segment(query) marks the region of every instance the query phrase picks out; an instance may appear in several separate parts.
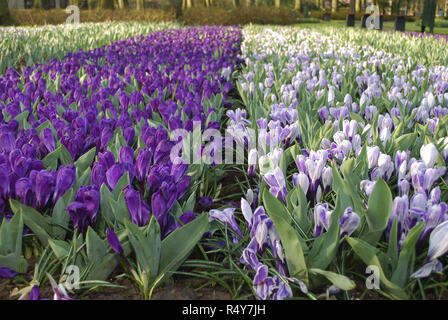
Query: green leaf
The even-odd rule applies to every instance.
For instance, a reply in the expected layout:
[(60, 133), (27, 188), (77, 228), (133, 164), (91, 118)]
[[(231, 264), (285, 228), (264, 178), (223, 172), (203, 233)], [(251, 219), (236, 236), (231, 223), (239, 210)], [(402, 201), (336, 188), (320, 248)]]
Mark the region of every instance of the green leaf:
[[(158, 235), (154, 230), (151, 234), (151, 239), (146, 238), (144, 234), (143, 230), (136, 225), (129, 221), (130, 220), (125, 219), (124, 222), (125, 226), (128, 231), (128, 236), (136, 255), (138, 264), (148, 275), (157, 275), (158, 271), (159, 263), (159, 257), (154, 254), (160, 251), (160, 229)], [(159, 241), (151, 242), (157, 235), (159, 240)], [(155, 245), (159, 248), (154, 248)]]
[(0, 266), (4, 266), (9, 268), (12, 269), (17, 272), (24, 273), (27, 271), (28, 266), (27, 262), (22, 255), (21, 255), (14, 253), (10, 253), (12, 254), (4, 255), (0, 255)]
[(161, 251), (160, 258), (159, 275), (163, 276), (168, 272), (175, 271), (180, 264), (186, 259), (188, 255), (202, 237), (204, 233), (208, 230), (209, 225), (208, 218), (208, 214), (202, 214), (191, 222), (175, 230), (164, 239), (161, 243)]
[(369, 227), (369, 233), (365, 235), (365, 240), (371, 243), (377, 242), (386, 228), (388, 223), (392, 208), (392, 195), (388, 186), (383, 179), (379, 178), (375, 185), (373, 190), (368, 201), (368, 208), (366, 213), (366, 217), (367, 223)]
[(9, 222), (5, 219), (3, 219), (3, 222), (0, 228), (0, 254), (4, 255), (13, 254), (21, 255), (22, 249), (23, 220), (21, 211), (17, 212)]
[(78, 159), (74, 164), (77, 169), (77, 171), (81, 173), (85, 171), (86, 169), (90, 167), (94, 159), (96, 152), (96, 147), (94, 147), (80, 157)]
[(378, 250), (366, 242), (360, 239), (348, 237), (344, 237), (355, 252), (361, 259), (366, 265), (373, 265), (378, 267), (380, 274), (380, 282), (387, 292), (397, 299), (407, 299), (408, 297), (406, 293), (402, 289), (392, 282), (387, 279), (377, 255)]
[(308, 285), (308, 273), (300, 236), (298, 234), (284, 218), (289, 216), (283, 204), (269, 192), (269, 190), (265, 189), (263, 195), (263, 203), (279, 234), (285, 253), (288, 268), (290, 275), (303, 281)]
[(343, 290), (350, 290), (354, 289), (356, 285), (355, 285), (354, 281), (350, 280), (350, 279), (343, 275), (339, 274), (329, 271), (322, 270), (317, 268), (310, 268), (309, 270), (310, 274), (315, 275), (319, 275), (323, 276), (329, 280), (332, 284)]
[(70, 251), (70, 247), (71, 247), (70, 243), (63, 241), (64, 240), (49, 239), (48, 242), (55, 255), (58, 259), (66, 259)]
[(65, 211), (68, 205), (72, 202), (74, 194), (73, 188), (69, 189), (63, 196), (58, 199), (54, 207), (53, 212), (51, 217), (51, 221), (53, 225), (52, 228), (52, 233), (53, 237), (60, 239), (64, 239), (66, 234), (70, 218), (69, 214)]
[(415, 249), (416, 244), (422, 232), (424, 226), (424, 222), (422, 222), (412, 228), (408, 233), (404, 242), (403, 243), (398, 260), (398, 264), (392, 276), (391, 281), (401, 287), (404, 287), (409, 279), (409, 270), (412, 257), (414, 255)]
[(51, 230), (50, 217), (46, 217), (42, 215), (34, 209), (30, 207), (24, 205), (18, 201), (10, 198), (10, 205), (12, 210), (16, 214), (20, 211), (22, 212), (24, 224), (30, 228), (37, 236), (42, 244), (45, 246), (48, 244), (48, 239), (50, 238)]
[(87, 231), (86, 238), (86, 245), (87, 255), (89, 263), (97, 264), (101, 262), (106, 255), (108, 247), (106, 245), (104, 240), (100, 238), (96, 232), (89, 226)]
[(112, 193), (113, 193), (114, 199), (118, 199), (119, 196), (122, 191), (126, 186), (130, 184), (129, 173), (130, 172), (127, 172), (121, 176), (116, 185)]
[(328, 231), (319, 236), (314, 242), (311, 250), (308, 256), (308, 259), (310, 268), (326, 269), (336, 256), (339, 247), (340, 227), (340, 220), (346, 208), (343, 206), (344, 198), (348, 198), (344, 193), (340, 193), (336, 201), (336, 207), (334, 211), (331, 216), (330, 225)]

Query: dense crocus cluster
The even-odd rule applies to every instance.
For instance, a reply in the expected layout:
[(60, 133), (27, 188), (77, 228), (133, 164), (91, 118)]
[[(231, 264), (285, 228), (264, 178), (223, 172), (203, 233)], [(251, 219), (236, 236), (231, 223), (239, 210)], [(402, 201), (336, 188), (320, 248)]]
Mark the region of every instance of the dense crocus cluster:
[[(420, 157), (410, 157), (416, 153), (411, 142), (402, 149), (396, 142), (400, 136), (411, 139), (415, 126), (426, 126), (433, 135), (443, 136), (447, 132), (439, 125), (448, 111), (448, 73), (446, 67), (413, 64), (412, 60), (367, 46), (360, 47), (355, 43), (342, 43), (338, 37), (307, 30), (298, 31), (288, 28), (265, 28), (262, 34), (255, 26), (244, 29), (242, 50), (246, 64), (237, 83), (239, 91), (248, 109), (228, 112), (229, 122), (227, 129), (235, 143), (247, 151), (248, 173), (251, 185), (258, 182), (257, 189), (265, 185), (274, 196), (289, 206), (288, 194), (299, 185), (311, 206), (314, 224), (313, 235), (317, 238), (329, 229), (335, 204), (330, 202), (328, 195), (333, 189), (333, 174), (347, 158), (364, 158), (360, 187), (368, 198), (380, 178), (397, 187), (398, 194), (394, 200), (386, 235), (387, 237), (394, 221), (398, 222), (399, 250), (409, 231), (421, 221), (425, 223), (420, 242), (447, 220), (447, 205), (441, 198), (441, 191), (438, 182), (446, 176), (446, 170), (440, 159), (447, 160), (447, 140), (441, 137), (437, 143), (419, 143)], [(272, 294), (275, 290), (265, 291), (268, 268), (258, 260), (262, 253), (257, 244), (274, 225), (266, 215), (267, 225), (252, 233), (249, 247), (244, 251), (242, 262), (255, 272), (254, 287), (260, 299), (281, 298)], [(361, 224), (361, 216), (351, 207), (342, 208), (339, 224), (341, 237), (353, 235)], [(290, 172), (284, 162), (292, 151), (298, 171)], [(242, 212), (252, 231), (247, 206), (244, 199)], [(280, 274), (287, 275), (279, 258), (277, 267)], [(441, 245), (432, 240), (433, 252)], [(272, 278), (268, 287), (277, 288)], [(367, 202), (359, 210), (367, 210)], [(310, 136), (309, 131), (318, 136)], [(260, 180), (252, 179), (259, 176)]]
[[(202, 129), (215, 125), (210, 115), (227, 106), (226, 97), (232, 86), (230, 79), (239, 50), (240, 29), (232, 27), (202, 27), (197, 28), (171, 29), (112, 43), (108, 46), (87, 51), (71, 52), (62, 60), (53, 59), (42, 65), (29, 66), (18, 72), (11, 68), (0, 79), (0, 108), (2, 112), (0, 122), (0, 208), (5, 215), (10, 212), (8, 200), (13, 198), (44, 213), (51, 210), (62, 196), (73, 187), (85, 172), (74, 165), (79, 158), (95, 147), (95, 157), (81, 185), (77, 185), (71, 203), (67, 204), (66, 211), (70, 216), (75, 228), (84, 233), (88, 226), (95, 226), (101, 202), (100, 188), (104, 185), (112, 192), (125, 174), (129, 175), (129, 184), (124, 190), (124, 196), (132, 221), (140, 226), (145, 225), (151, 213), (156, 217), (164, 235), (177, 224), (169, 213), (174, 203), (182, 198), (190, 186), (188, 167), (181, 159), (173, 161), (170, 153), (176, 142), (171, 140), (171, 131), (181, 128), (191, 132), (194, 122), (200, 123)], [(221, 105), (210, 106), (209, 100), (221, 95)], [(189, 220), (190, 212), (182, 220)]]

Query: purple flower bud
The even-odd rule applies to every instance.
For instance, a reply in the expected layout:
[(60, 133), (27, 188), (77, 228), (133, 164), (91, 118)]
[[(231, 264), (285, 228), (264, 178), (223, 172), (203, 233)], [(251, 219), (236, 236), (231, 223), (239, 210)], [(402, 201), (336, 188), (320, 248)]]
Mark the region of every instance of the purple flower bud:
[(119, 152), (119, 161), (122, 163), (128, 163), (133, 164), (134, 155), (134, 151), (131, 147), (127, 146), (121, 146)]
[(107, 183), (110, 189), (113, 190), (117, 184), (119, 180), (124, 173), (124, 171), (122, 165), (117, 163), (118, 164), (115, 164), (106, 171), (106, 175)]
[(111, 167), (115, 164), (115, 158), (112, 152), (107, 150), (102, 153), (99, 153), (98, 156), (98, 162), (104, 166), (105, 170), (109, 169)]
[(134, 189), (129, 184), (125, 189), (124, 197), (133, 223), (139, 226), (144, 226), (148, 220), (150, 214), (148, 205), (141, 200), (140, 193)]
[(76, 177), (76, 171), (73, 164), (68, 166), (64, 166), (60, 167), (57, 173), (56, 180), (55, 192), (53, 196), (53, 203), (56, 203), (57, 200), (65, 194), (65, 192), (69, 190), (74, 184)]
[(106, 182), (106, 170), (104, 166), (98, 162), (95, 162), (93, 165), (92, 169), (91, 178), (91, 184), (95, 186), (99, 189), (100, 188), (102, 184)]
[(21, 178), (15, 182), (15, 190), (16, 194), (20, 199), (23, 204), (33, 207), (35, 204), (35, 198), (33, 184), (30, 178)]
[(53, 193), (55, 186), (55, 176), (54, 172), (43, 170), (37, 174), (36, 178), (35, 189), (37, 201), (37, 206), (40, 208), (44, 208)]
[(133, 127), (127, 127), (123, 132), (123, 136), (128, 146), (131, 146), (134, 138), (135, 136), (135, 131)]
[(78, 228), (81, 233), (85, 233), (86, 232), (89, 225), (89, 211), (86, 204), (78, 202), (73, 202), (67, 207), (66, 211), (69, 213), (72, 220), (75, 228)]
[(6, 199), (9, 197), (10, 189), (10, 182), (8, 170), (6, 164), (1, 164), (0, 167), (0, 196)]
[(209, 217), (209, 221), (215, 220), (219, 220), (220, 221), (228, 226), (234, 231), (242, 238), (244, 237), (235, 219), (234, 214), (235, 208), (227, 208), (223, 210), (218, 210), (216, 209), (210, 210)]
[(13, 278), (18, 274), (15, 271), (9, 268), (4, 266), (0, 266), (0, 278), (4, 278), (9, 279), (9, 278)]
[(124, 256), (124, 251), (123, 247), (120, 242), (117, 236), (113, 230), (109, 228), (107, 228), (106, 233), (107, 240), (109, 244), (113, 250), (115, 252), (121, 256)]
[(98, 212), (100, 204), (100, 194), (98, 190), (93, 186), (81, 186), (77, 192), (74, 198), (76, 202), (80, 202), (86, 205), (88, 212), (90, 220), (93, 224), (96, 220), (96, 216)]
[(53, 133), (51, 129), (49, 128), (44, 128), (40, 133), (40, 138), (43, 144), (44, 145), (48, 152), (53, 152), (55, 149), (55, 143)]
[(148, 149), (142, 149), (137, 153), (135, 168), (136, 166), (136, 176), (138, 181), (143, 182), (144, 182), (150, 170), (151, 166), (152, 152)]

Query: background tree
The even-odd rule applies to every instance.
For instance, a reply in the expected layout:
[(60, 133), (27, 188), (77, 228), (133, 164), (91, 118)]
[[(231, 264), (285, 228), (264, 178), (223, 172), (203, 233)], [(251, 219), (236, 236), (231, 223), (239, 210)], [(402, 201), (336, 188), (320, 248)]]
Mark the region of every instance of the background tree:
[(12, 22), (12, 19), (10, 13), (8, 5), (8, 0), (0, 0), (0, 25), (9, 24), (13, 23)]
[(114, 1), (112, 0), (99, 0), (98, 7), (98, 9), (114, 9)]

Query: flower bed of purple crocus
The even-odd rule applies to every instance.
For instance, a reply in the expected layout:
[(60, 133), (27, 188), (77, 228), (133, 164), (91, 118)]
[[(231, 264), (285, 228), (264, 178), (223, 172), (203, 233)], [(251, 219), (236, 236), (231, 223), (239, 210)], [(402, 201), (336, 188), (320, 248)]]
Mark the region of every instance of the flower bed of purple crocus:
[[(44, 246), (55, 241), (67, 241), (78, 234), (85, 235), (90, 228), (105, 240), (106, 226), (117, 232), (122, 228), (122, 216), (141, 228), (147, 226), (152, 216), (158, 221), (162, 241), (177, 228), (195, 219), (191, 203), (184, 204), (196, 191), (194, 179), (201, 181), (201, 172), (194, 177), (187, 163), (170, 161), (170, 153), (175, 143), (170, 138), (171, 132), (177, 129), (193, 130), (193, 123), (200, 123), (202, 128), (220, 128), (220, 111), (230, 106), (227, 98), (233, 87), (230, 76), (239, 60), (241, 33), (239, 27), (190, 27), (160, 31), (118, 42), (86, 52), (72, 52), (60, 61), (53, 60), (17, 71), (11, 68), (0, 79), (0, 218), (13, 222), (12, 217), (20, 211), (25, 224)], [(6, 256), (12, 252), (0, 251), (2, 265), (18, 272), (27, 272), (27, 267), (20, 266)], [(175, 205), (183, 212), (176, 217), (168, 213)], [(24, 260), (18, 247), (14, 255)], [(125, 209), (117, 213), (118, 207)]]

